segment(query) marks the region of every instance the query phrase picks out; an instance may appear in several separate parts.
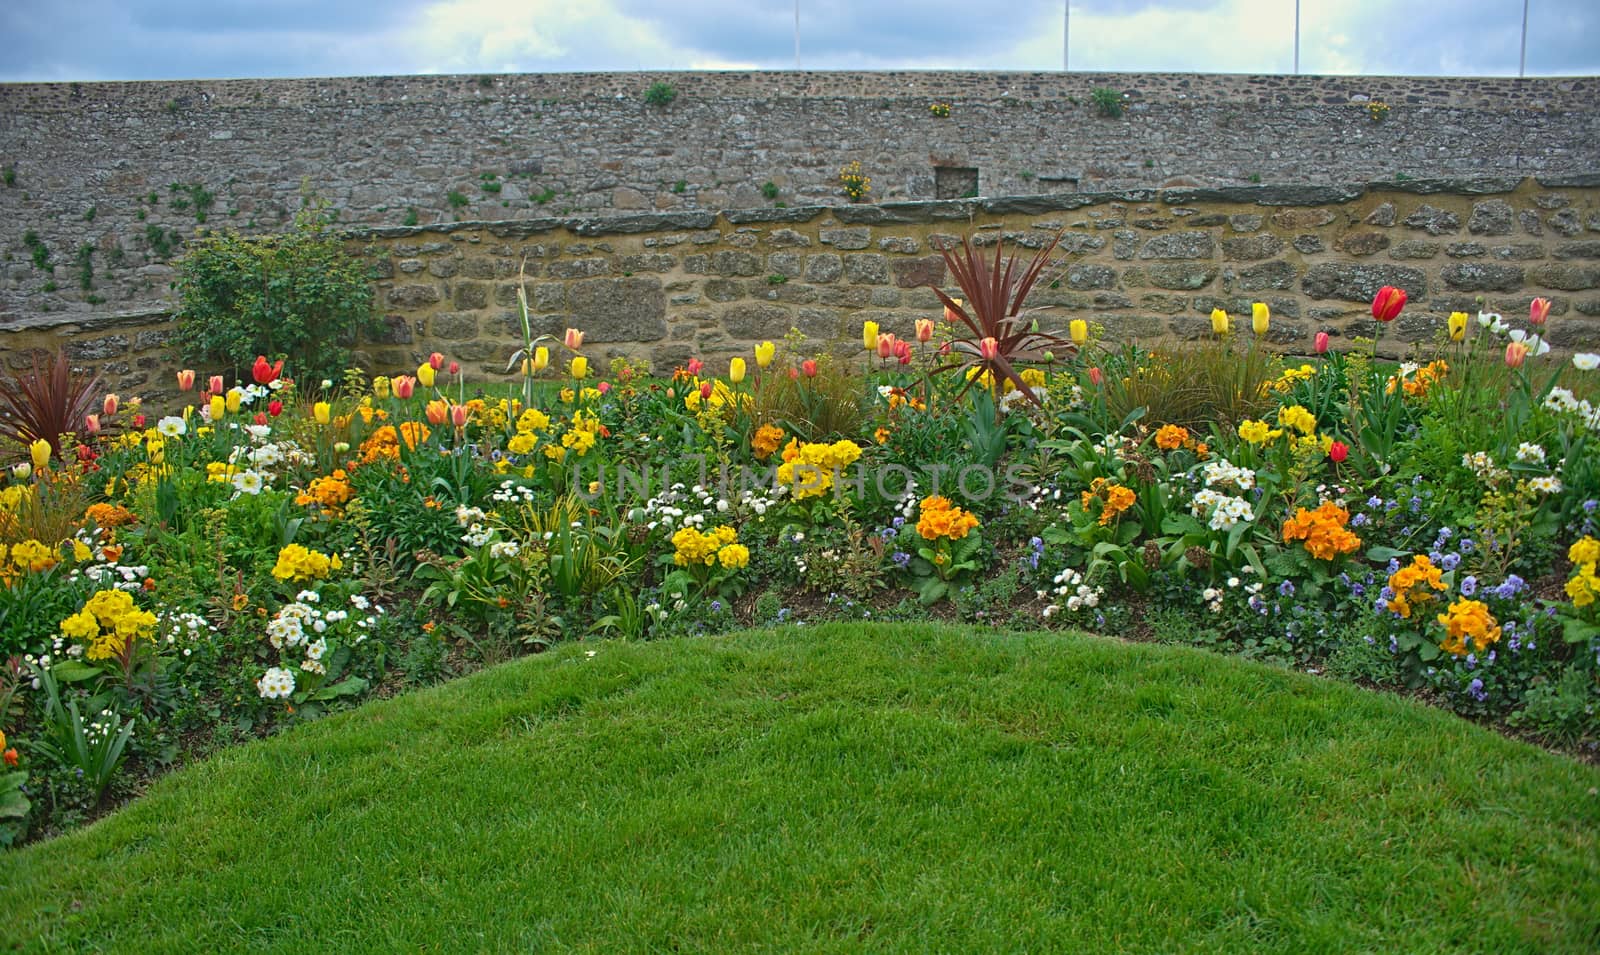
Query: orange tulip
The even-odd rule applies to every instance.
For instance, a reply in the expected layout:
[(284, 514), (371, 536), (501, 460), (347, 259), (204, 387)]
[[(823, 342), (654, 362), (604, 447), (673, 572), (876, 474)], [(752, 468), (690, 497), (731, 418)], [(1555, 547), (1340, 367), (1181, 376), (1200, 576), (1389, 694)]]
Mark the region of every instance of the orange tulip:
[(1372, 314), (1376, 320), (1386, 323), (1394, 320), (1400, 313), (1407, 301), (1407, 293), (1402, 289), (1391, 286), (1382, 286), (1373, 299), (1371, 308)]

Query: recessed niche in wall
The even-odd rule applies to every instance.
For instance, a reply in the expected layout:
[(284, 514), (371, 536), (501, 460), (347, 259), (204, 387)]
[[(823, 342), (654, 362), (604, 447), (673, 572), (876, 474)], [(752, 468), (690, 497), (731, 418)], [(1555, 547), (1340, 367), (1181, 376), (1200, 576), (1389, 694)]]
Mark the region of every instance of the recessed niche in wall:
[(935, 192), (937, 200), (973, 197), (978, 196), (979, 174), (978, 168), (954, 167), (935, 167)]
[(1079, 192), (1079, 181), (1078, 177), (1040, 175), (1038, 181), (1043, 191), (1048, 192)]

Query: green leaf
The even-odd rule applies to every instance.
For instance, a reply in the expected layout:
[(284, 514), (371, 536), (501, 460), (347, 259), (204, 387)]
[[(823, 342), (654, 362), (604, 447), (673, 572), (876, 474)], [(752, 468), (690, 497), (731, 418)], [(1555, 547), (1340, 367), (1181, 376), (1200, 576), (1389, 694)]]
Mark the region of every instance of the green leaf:
[(357, 695), (365, 691), (369, 684), (366, 679), (358, 677), (351, 677), (337, 683), (319, 689), (311, 694), (308, 699), (322, 701)]
[(98, 667), (79, 661), (69, 660), (58, 663), (51, 667), (52, 673), (60, 680), (64, 682), (80, 682), (96, 678), (102, 675), (102, 671)]

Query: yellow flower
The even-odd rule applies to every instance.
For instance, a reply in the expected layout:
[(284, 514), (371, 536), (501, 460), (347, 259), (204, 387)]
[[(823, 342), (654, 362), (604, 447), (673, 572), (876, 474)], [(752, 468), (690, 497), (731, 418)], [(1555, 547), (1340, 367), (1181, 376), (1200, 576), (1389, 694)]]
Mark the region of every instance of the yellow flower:
[(876, 321), (864, 321), (862, 328), (862, 339), (865, 350), (870, 351), (874, 351), (878, 348), (879, 334), (879, 325)]
[(381, 375), (373, 379), (372, 386), (374, 394), (381, 399), (390, 397), (390, 379)]
[(588, 368), (588, 361), (585, 356), (579, 355), (572, 359), (569, 367), (571, 375), (574, 379), (583, 379), (587, 376)]
[(1087, 341), (1088, 331), (1087, 322), (1082, 319), (1074, 319), (1069, 322), (1069, 335), (1072, 342), (1081, 345)]
[(764, 369), (768, 367), (774, 359), (775, 353), (775, 345), (770, 341), (765, 341), (755, 347), (754, 351), (756, 362), (759, 368)]
[(243, 392), (236, 388), (228, 391), (225, 404), (228, 413), (238, 413), (242, 404)]
[(1268, 306), (1261, 302), (1254, 302), (1252, 306), (1252, 327), (1255, 334), (1259, 336), (1267, 334), (1270, 324), (1270, 311)]
[(1591, 536), (1585, 536), (1570, 546), (1567, 558), (1575, 565), (1594, 564), (1600, 561), (1600, 541)]
[(543, 370), (549, 363), (549, 348), (542, 346), (536, 348), (532, 364), (532, 370), (536, 373)]
[(1294, 405), (1279, 409), (1278, 422), (1281, 426), (1293, 428), (1300, 431), (1302, 435), (1309, 435), (1316, 430), (1316, 417), (1301, 405)]
[(425, 362), (418, 366), (416, 373), (416, 377), (419, 384), (426, 388), (430, 388), (434, 386), (436, 378), (436, 370), (429, 362)]
[(222, 419), (226, 412), (226, 401), (221, 395), (213, 395), (209, 400), (209, 406), (210, 420), (214, 421), (218, 421)]
[(1227, 312), (1220, 308), (1215, 308), (1211, 313), (1211, 322), (1213, 332), (1218, 335), (1224, 335), (1228, 333), (1229, 329), (1229, 318)]
[(41, 470), (46, 467), (51, 457), (52, 449), (50, 442), (42, 438), (32, 441), (29, 447), (34, 470)]
[(730, 361), (729, 376), (730, 381), (736, 384), (742, 382), (746, 374), (746, 361), (741, 357), (735, 357)]
[(1447, 322), (1449, 337), (1451, 341), (1463, 341), (1467, 327), (1468, 317), (1466, 313), (1458, 311), (1450, 313)]
[(314, 403), (313, 410), (313, 415), (315, 420), (318, 424), (325, 425), (329, 424), (331, 417), (331, 405), (325, 401)]
[(1271, 430), (1265, 421), (1255, 420), (1247, 420), (1238, 425), (1238, 434), (1240, 438), (1253, 445), (1261, 444), (1271, 440), (1275, 436), (1275, 432)]

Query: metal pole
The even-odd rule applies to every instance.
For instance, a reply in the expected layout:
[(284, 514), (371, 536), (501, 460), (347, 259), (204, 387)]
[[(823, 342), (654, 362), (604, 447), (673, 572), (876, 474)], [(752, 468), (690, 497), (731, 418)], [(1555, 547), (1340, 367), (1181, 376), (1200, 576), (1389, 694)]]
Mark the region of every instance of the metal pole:
[(795, 54), (795, 65), (797, 71), (801, 69), (800, 32), (800, 7), (799, 0), (795, 0), (794, 11), (794, 32)]
[(1521, 53), (1519, 63), (1519, 78), (1525, 77), (1526, 55), (1528, 24), (1529, 0), (1524, 0), (1523, 7), (1521, 34)]
[(1296, 0), (1295, 5), (1294, 38), (1294, 74), (1300, 75), (1300, 0)]
[(1063, 25), (1063, 64), (1062, 69), (1064, 73), (1069, 70), (1069, 42), (1070, 20), (1070, 0), (1064, 0)]

